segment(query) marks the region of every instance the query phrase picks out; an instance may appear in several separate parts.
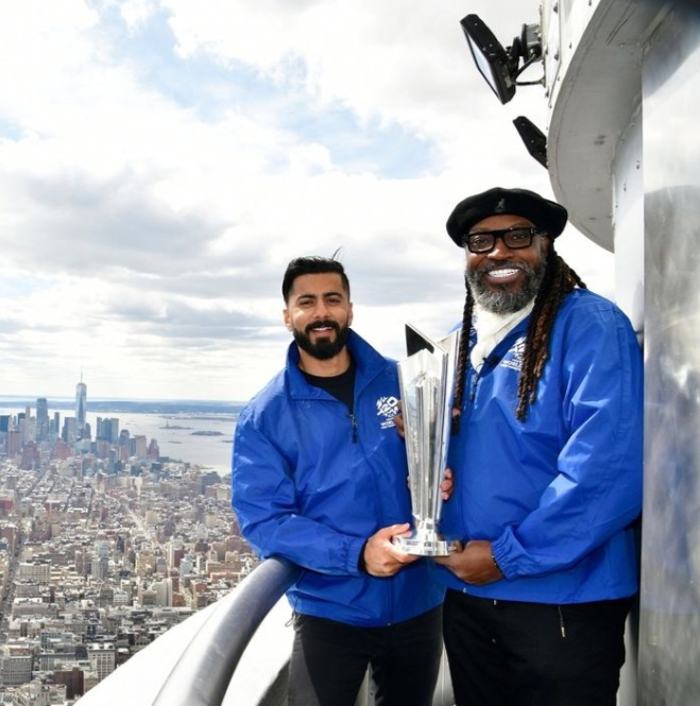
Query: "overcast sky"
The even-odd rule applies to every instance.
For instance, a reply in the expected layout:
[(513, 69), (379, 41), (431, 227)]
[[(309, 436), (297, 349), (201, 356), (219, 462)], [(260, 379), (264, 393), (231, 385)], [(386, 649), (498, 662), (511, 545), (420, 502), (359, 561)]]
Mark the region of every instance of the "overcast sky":
[[(505, 45), (518, 33), (523, 22), (538, 22), (538, 0), (196, 0), (0, 0), (0, 234), (0, 394), (70, 397), (82, 370), (91, 397), (245, 400), (282, 366), (289, 334), (281, 324), (280, 280), (288, 260), (302, 254), (331, 255), (339, 246), (351, 280), (356, 330), (389, 356), (401, 357), (406, 320), (437, 336), (461, 317), (463, 255), (445, 235), (444, 222), (455, 203), (469, 194), (495, 186), (525, 186), (551, 196), (547, 172), (528, 156), (510, 121), (522, 113), (544, 129), (547, 121), (543, 88), (522, 88), (509, 105), (502, 107), (476, 71), (458, 22), (468, 12), (480, 13)], [(559, 249), (593, 289), (611, 295), (612, 258), (571, 229), (558, 241)]]

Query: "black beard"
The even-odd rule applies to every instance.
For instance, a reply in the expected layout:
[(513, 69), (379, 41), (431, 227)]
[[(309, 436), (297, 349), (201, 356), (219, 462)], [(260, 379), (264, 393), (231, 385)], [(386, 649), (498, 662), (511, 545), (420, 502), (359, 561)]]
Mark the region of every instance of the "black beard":
[[(488, 311), (499, 314), (513, 313), (523, 308), (537, 295), (545, 275), (546, 260), (544, 259), (535, 268), (524, 262), (501, 261), (476, 270), (466, 270), (465, 275), (465, 282), (479, 306)], [(514, 288), (509, 284), (490, 286), (484, 285), (484, 277), (490, 270), (505, 267), (521, 270), (525, 276), (523, 284), (519, 288)]]
[[(296, 343), (300, 348), (313, 357), (319, 360), (327, 360), (332, 358), (339, 354), (345, 346), (350, 331), (349, 326), (340, 327), (335, 321), (325, 320), (308, 325), (304, 331), (293, 329), (293, 335)], [(320, 338), (316, 343), (312, 342), (308, 332), (318, 327), (331, 327), (336, 333), (335, 339), (325, 338)]]

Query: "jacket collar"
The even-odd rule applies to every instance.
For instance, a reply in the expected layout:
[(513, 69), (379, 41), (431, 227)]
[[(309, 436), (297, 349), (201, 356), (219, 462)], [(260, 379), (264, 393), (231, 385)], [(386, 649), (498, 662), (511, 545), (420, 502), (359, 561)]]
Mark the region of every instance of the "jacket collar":
[[(510, 349), (515, 339), (524, 333), (527, 334), (528, 329), (531, 316), (531, 311), (524, 319), (517, 323), (493, 349), (489, 355), (484, 360), (484, 364), (480, 369), (478, 374), (482, 375), (496, 366)], [(470, 334), (472, 346), (476, 340), (476, 329), (472, 327)], [(470, 369), (474, 370), (470, 360), (469, 365)]]
[[(355, 379), (355, 391), (356, 395), (385, 368), (387, 360), (360, 336), (351, 329), (347, 341), (347, 346), (356, 368)], [(292, 342), (288, 349), (285, 370), (285, 380), (291, 398), (298, 399), (331, 399), (330, 395), (320, 388), (309, 384), (298, 366), (300, 357), (296, 343)]]

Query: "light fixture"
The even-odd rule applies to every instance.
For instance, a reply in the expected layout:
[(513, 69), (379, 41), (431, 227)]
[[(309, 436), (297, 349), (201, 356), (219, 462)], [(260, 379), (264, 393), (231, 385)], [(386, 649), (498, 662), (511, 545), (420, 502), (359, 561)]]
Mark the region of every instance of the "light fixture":
[(518, 116), (513, 122), (526, 148), (531, 156), (544, 167), (547, 168), (547, 139), (545, 135), (534, 123), (524, 116)]
[(543, 80), (524, 82), (517, 81), (518, 76), (533, 63), (542, 58), (542, 48), (539, 24), (523, 24), (520, 37), (515, 37), (511, 45), (505, 50), (485, 23), (475, 14), (468, 14), (460, 22), (473, 57), (479, 71), (499, 99), (504, 104), (513, 98), (517, 86), (542, 84)]

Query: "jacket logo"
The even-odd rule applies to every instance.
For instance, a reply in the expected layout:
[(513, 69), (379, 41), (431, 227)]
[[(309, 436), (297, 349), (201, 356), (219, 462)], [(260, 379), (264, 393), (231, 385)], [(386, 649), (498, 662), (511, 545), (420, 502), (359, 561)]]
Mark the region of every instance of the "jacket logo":
[(505, 367), (513, 370), (520, 371), (522, 368), (526, 340), (524, 336), (517, 340), (508, 352), (511, 356), (503, 358), (499, 364), (499, 367)]
[(394, 426), (394, 417), (399, 414), (399, 400), (394, 396), (383, 396), (378, 398), (376, 402), (377, 416), (385, 418), (380, 423), (380, 429), (386, 429)]

